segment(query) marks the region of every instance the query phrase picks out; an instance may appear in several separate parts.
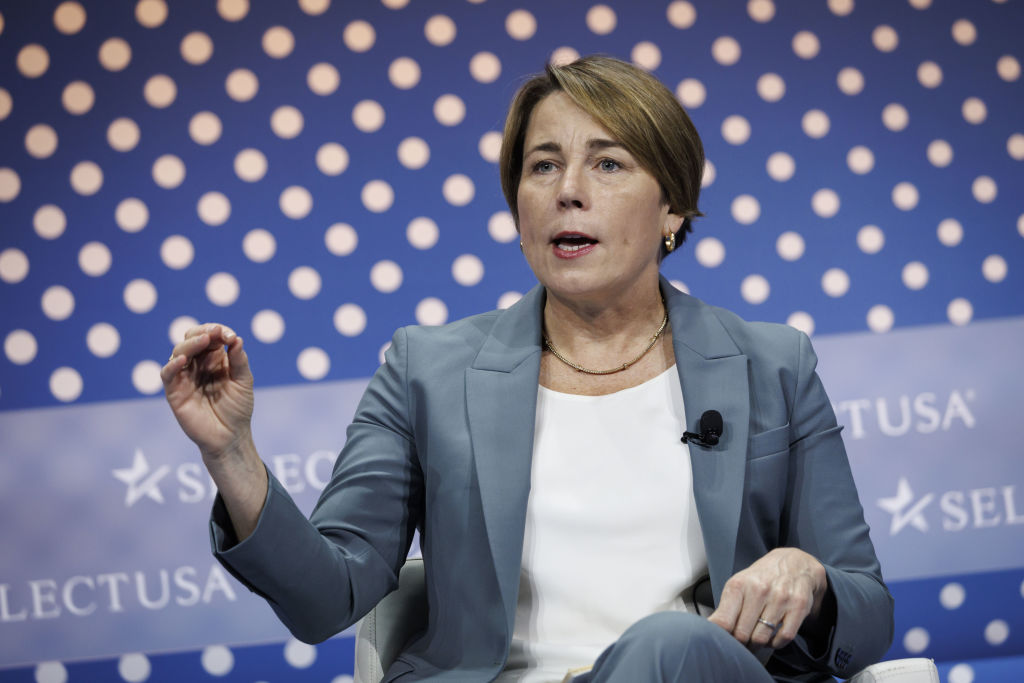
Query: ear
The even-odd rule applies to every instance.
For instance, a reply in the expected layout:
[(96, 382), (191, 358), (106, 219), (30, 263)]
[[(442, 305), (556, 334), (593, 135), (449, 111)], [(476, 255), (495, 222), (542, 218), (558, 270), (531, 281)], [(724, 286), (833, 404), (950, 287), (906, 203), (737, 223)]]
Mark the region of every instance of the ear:
[(662, 236), (667, 238), (670, 234), (676, 234), (682, 226), (685, 220), (685, 217), (668, 211), (664, 218), (661, 232)]

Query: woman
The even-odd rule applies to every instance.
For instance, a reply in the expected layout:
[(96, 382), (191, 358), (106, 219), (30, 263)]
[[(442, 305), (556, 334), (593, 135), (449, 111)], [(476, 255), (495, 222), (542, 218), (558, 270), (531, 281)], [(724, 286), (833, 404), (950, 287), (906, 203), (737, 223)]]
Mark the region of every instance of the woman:
[[(436, 328), (401, 328), (357, 410), (332, 478), (308, 523), (261, 462), (250, 433), (253, 384), (241, 338), (223, 326), (209, 323), (190, 330), (162, 371), (167, 397), (184, 431), (196, 442), (220, 492), (211, 525), (216, 555), (232, 573), (266, 599), (297, 638), (317, 642), (349, 626), (392, 589), (415, 530), (420, 529), (429, 604), (428, 628), (400, 654), (384, 680), (560, 680), (568, 669), (595, 664), (581, 679), (594, 681), (819, 680), (850, 674), (882, 656), (892, 637), (892, 603), (881, 577), (830, 404), (814, 371), (815, 359), (805, 336), (785, 326), (748, 323), (676, 291), (659, 276), (659, 261), (685, 239), (696, 210), (704, 155), (693, 124), (668, 90), (649, 74), (615, 59), (588, 57), (533, 77), (517, 94), (507, 119), (501, 158), (503, 189), (522, 236), (521, 248), (541, 284), (514, 306)], [(724, 417), (721, 439), (679, 440), (712, 408)], [(709, 575), (716, 608), (708, 620), (697, 616), (688, 597), (705, 573)]]

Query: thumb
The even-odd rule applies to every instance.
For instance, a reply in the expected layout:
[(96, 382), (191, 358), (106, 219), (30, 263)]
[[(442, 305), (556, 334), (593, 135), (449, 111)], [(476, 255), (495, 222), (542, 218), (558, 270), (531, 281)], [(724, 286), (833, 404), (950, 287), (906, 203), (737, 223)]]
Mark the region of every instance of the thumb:
[(252, 381), (252, 376), (247, 355), (243, 348), (243, 339), (239, 336), (235, 336), (228, 345), (228, 359), (230, 376), (232, 380)]

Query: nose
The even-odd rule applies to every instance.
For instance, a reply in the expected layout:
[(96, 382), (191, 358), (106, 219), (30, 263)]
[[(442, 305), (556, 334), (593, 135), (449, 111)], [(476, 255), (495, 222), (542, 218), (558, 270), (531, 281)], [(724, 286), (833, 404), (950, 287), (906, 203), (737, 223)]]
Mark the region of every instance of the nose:
[(561, 176), (558, 189), (557, 201), (560, 209), (584, 209), (589, 208), (589, 200), (584, 173), (578, 165), (570, 165)]

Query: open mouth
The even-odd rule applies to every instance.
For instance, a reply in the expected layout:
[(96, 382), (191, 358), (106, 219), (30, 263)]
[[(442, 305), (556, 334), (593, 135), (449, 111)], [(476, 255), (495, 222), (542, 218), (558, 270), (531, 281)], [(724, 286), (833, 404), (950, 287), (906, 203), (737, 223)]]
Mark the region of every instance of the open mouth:
[(555, 236), (552, 242), (557, 249), (563, 252), (570, 253), (575, 253), (597, 244), (599, 241), (581, 233), (561, 233)]

